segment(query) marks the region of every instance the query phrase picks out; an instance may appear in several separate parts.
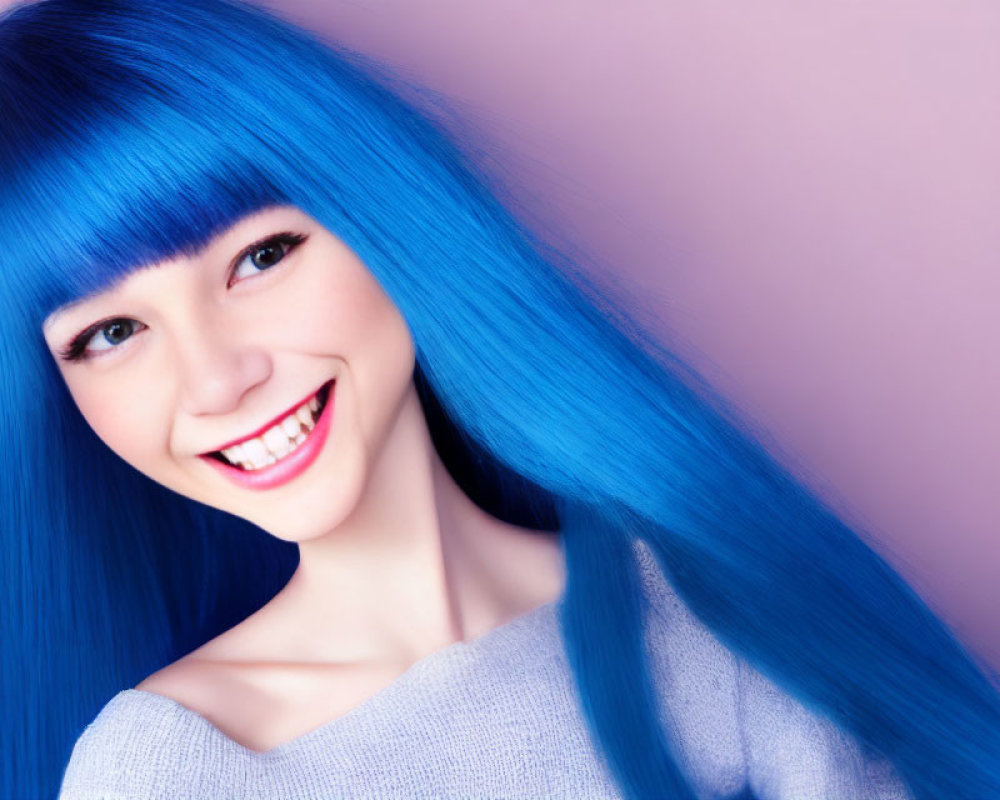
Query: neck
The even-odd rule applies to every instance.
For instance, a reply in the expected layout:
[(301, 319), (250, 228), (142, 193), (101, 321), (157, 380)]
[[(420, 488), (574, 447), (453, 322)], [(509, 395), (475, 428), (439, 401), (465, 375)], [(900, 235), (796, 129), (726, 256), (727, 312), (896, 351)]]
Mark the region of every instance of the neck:
[(473, 638), (559, 595), (563, 588), (562, 554), (557, 535), (521, 529), (494, 518), (475, 505), (452, 479), (433, 446), (415, 388), (412, 384), (396, 420), (372, 465), (362, 496), (348, 517), (327, 533), (299, 543), (300, 563), (286, 587), (270, 602), (291, 612), (288, 617), (309, 642), (328, 642), (342, 658), (414, 660), (454, 642)]

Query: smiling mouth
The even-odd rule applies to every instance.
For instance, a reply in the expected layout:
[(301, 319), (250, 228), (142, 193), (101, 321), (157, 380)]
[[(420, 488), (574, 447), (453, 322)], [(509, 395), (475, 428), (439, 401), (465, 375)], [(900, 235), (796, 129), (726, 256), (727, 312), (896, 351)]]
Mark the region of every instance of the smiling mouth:
[(231, 467), (248, 472), (265, 468), (283, 459), (304, 443), (312, 432), (324, 408), (335, 380), (330, 380), (309, 398), (257, 435), (243, 439), (225, 448), (204, 454)]

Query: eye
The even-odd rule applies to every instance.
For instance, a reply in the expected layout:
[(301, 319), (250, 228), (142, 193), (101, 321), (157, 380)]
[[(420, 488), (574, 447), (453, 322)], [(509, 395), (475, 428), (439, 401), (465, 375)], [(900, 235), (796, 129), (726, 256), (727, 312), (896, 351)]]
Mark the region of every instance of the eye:
[(300, 244), (308, 237), (304, 235), (287, 232), (268, 237), (249, 246), (237, 256), (230, 271), (227, 286), (231, 286), (238, 281), (271, 268), (281, 261), (289, 252)]
[(99, 353), (108, 351), (115, 348), (145, 326), (135, 320), (124, 318), (115, 318), (95, 323), (75, 336), (66, 348), (59, 353), (62, 359), (69, 361), (75, 361), (88, 359)]
[[(112, 318), (96, 322), (75, 336), (67, 346), (59, 351), (59, 356), (66, 361), (81, 361), (116, 348), (135, 333), (147, 327), (143, 323), (127, 318)], [(275, 266), (294, 249), (309, 237), (304, 234), (282, 232), (257, 241), (242, 250), (230, 264), (227, 288), (238, 282)]]

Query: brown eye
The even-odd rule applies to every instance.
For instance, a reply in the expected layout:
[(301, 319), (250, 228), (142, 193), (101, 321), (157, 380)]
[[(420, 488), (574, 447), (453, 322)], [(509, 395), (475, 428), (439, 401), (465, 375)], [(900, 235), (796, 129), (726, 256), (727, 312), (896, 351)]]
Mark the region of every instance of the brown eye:
[(234, 266), (229, 279), (229, 285), (275, 266), (293, 249), (306, 239), (304, 235), (287, 233), (274, 236), (253, 245), (238, 260)]

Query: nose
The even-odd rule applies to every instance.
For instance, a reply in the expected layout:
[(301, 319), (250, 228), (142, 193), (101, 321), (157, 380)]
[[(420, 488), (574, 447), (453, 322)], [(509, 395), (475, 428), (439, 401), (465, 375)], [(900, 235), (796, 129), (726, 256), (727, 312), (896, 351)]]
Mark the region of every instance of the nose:
[(271, 359), (262, 348), (225, 333), (220, 324), (190, 325), (177, 338), (176, 345), (181, 377), (179, 404), (183, 411), (193, 416), (225, 414), (237, 408), (246, 393), (269, 378), (272, 371)]

